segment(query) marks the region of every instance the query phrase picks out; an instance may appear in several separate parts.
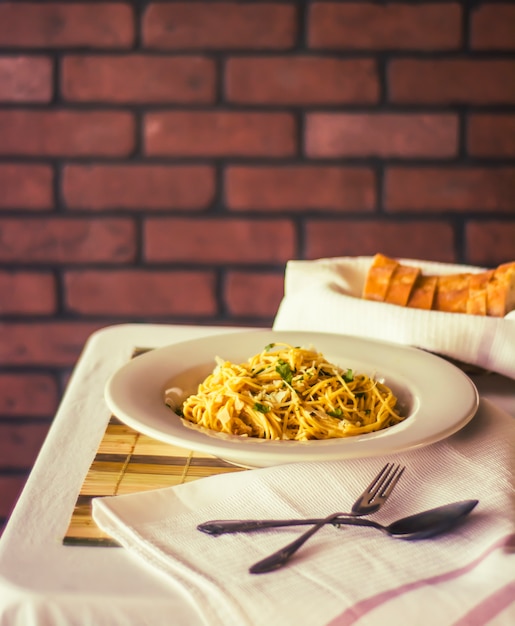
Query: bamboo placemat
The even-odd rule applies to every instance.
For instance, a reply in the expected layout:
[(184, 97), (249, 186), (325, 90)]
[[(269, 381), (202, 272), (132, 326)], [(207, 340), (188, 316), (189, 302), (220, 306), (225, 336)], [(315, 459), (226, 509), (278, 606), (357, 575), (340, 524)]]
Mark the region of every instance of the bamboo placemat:
[[(244, 469), (230, 464), (210, 455), (192, 451), (156, 440), (140, 433), (123, 424), (112, 415), (108, 424), (93, 461), (82, 485), (63, 543), (67, 545), (112, 546), (119, 545), (98, 528), (91, 515), (91, 504), (93, 497), (119, 495), (173, 486), (216, 474), (240, 471)], [(135, 356), (146, 350), (137, 349)]]

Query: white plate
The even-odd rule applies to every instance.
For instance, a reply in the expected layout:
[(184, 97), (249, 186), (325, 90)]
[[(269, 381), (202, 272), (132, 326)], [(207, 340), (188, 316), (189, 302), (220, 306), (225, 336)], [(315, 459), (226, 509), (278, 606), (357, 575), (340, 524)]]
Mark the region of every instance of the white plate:
[[(211, 454), (233, 463), (247, 467), (261, 467), (294, 462), (386, 455), (429, 444), (447, 437), (462, 428), (474, 415), (478, 406), (477, 390), (469, 378), (459, 369), (445, 360), (418, 349), (362, 338), (324, 333), (257, 330), (212, 336), (158, 348), (135, 358), (114, 373), (106, 384), (105, 397), (112, 413), (130, 427), (153, 438), (189, 449)], [(196, 391), (196, 386), (215, 366), (215, 355), (239, 364), (260, 351), (271, 342), (282, 342), (305, 347), (312, 347), (323, 354), (328, 361), (367, 375), (382, 378), (398, 397), (405, 420), (399, 424), (381, 431), (346, 438), (303, 442), (289, 441), (266, 441), (217, 433), (212, 435), (185, 426), (177, 415), (164, 404), (164, 390), (170, 387), (182, 388), (185, 396)]]

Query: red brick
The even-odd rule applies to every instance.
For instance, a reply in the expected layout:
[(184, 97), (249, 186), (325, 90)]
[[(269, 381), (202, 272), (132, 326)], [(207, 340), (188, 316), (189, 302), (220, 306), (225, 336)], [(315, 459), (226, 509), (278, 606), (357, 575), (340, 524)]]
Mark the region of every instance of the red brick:
[(0, 469), (4, 468), (15, 469), (27, 469), (31, 468), (46, 437), (49, 428), (48, 424), (4, 424), (0, 423)]
[(74, 366), (83, 349), (85, 342), (93, 332), (105, 327), (105, 323), (90, 323), (58, 320), (46, 322), (0, 322), (0, 334), (2, 338), (0, 345), (0, 361), (3, 366), (20, 366), (18, 365), (53, 367), (70, 367)]
[(27, 314), (52, 314), (56, 312), (57, 305), (56, 298), (56, 286), (54, 276), (50, 273), (19, 271), (0, 271), (0, 315)]
[(228, 273), (224, 294), (224, 298), (230, 315), (236, 317), (259, 318), (274, 318), (284, 293), (284, 279), (283, 275), (262, 272), (258, 273), (253, 273), (241, 271), (233, 271)]
[(110, 264), (134, 260), (136, 248), (135, 226), (132, 220), (111, 218), (107, 219), (74, 219), (51, 217), (53, 218), (5, 218), (0, 221), (0, 229), (3, 238), (0, 242), (0, 262), (37, 263), (41, 262), (65, 264), (102, 262)]
[(296, 36), (295, 6), (271, 2), (263, 2), (250, 4), (231, 2), (175, 2), (151, 4), (144, 15), (143, 24), (143, 41), (145, 46), (154, 48), (173, 49), (287, 49), (294, 45)]
[(144, 122), (145, 152), (150, 155), (195, 156), (266, 156), (273, 157), (293, 155), (296, 151), (295, 124), (293, 117), (289, 113), (220, 111), (166, 111), (146, 114)]
[(199, 210), (208, 206), (212, 201), (215, 191), (215, 182), (214, 169), (206, 165), (133, 165), (129, 164), (117, 165), (69, 165), (64, 168), (63, 177), (63, 195), (68, 208), (101, 211), (108, 209), (137, 209), (141, 210), (154, 209), (162, 210), (177, 209)]
[(10, 475), (4, 476), (0, 475), (0, 517), (6, 518), (10, 515), (15, 506), (17, 500), (22, 491), (26, 481), (26, 476), (15, 475), (9, 476)]
[(48, 3), (32, 2), (6, 2), (0, 4), (0, 45), (13, 47), (44, 48), (78, 47), (125, 48), (131, 45), (134, 39), (133, 11), (129, 5), (120, 2), (82, 3), (52, 2)]
[(167, 317), (171, 315), (203, 316), (216, 314), (217, 308), (215, 292), (215, 277), (213, 272), (189, 271), (154, 271), (125, 270), (121, 271), (90, 271), (66, 272), (65, 279), (66, 305), (69, 311), (85, 315), (158, 316)]
[(452, 226), (446, 222), (422, 221), (400, 223), (380, 221), (331, 221), (309, 221), (306, 226), (306, 257), (311, 259), (341, 256), (373, 255), (378, 252), (393, 256), (451, 262), (455, 262), (454, 249), (454, 239)]
[(468, 123), (468, 141), (467, 146), (469, 154), (476, 156), (490, 157), (495, 158), (506, 158), (515, 157), (515, 115), (495, 113), (497, 114), (473, 114), (469, 116)]
[(0, 153), (10, 155), (51, 156), (127, 156), (132, 152), (134, 145), (134, 120), (130, 112), (118, 111), (76, 111), (64, 110), (52, 111), (2, 110), (0, 114)]
[(0, 208), (15, 209), (50, 209), (53, 205), (53, 173), (51, 167), (45, 165), (17, 164), (1, 163), (0, 168)]
[(300, 211), (313, 210), (326, 211), (357, 210), (372, 211), (375, 207), (375, 176), (371, 169), (364, 167), (351, 167), (304, 165), (272, 167), (229, 166), (226, 172), (226, 199), (228, 208), (234, 210), (261, 210), (278, 211), (289, 210)]
[(490, 2), (481, 4), (473, 9), (471, 20), (471, 35), (470, 33), (471, 46), (476, 49), (487, 50), (494, 50), (515, 49), (515, 6), (511, 3), (506, 2), (502, 3)]
[(391, 60), (388, 75), (391, 102), (409, 103), (447, 104), (451, 103), (492, 104), (515, 103), (515, 61), (492, 59), (465, 59), (401, 59)]
[(378, 50), (391, 49), (436, 50), (457, 48), (461, 42), (461, 10), (458, 3), (435, 4), (431, 3), (414, 5), (391, 2), (384, 4), (368, 2), (338, 3), (316, 2), (311, 4), (308, 35), (309, 45), (314, 48), (343, 49), (365, 49)]
[(43, 417), (52, 418), (58, 406), (59, 398), (58, 389), (54, 378), (46, 374), (0, 373), (0, 412), (3, 416), (22, 417)]
[(458, 121), (456, 115), (446, 114), (406, 114), (374, 113), (370, 114), (350, 113), (313, 113), (306, 116), (306, 152), (309, 157), (373, 156), (386, 157), (448, 157), (456, 155), (458, 138)]
[(306, 104), (375, 103), (379, 100), (379, 87), (376, 63), (369, 59), (342, 59), (312, 56), (256, 57), (231, 58), (226, 63), (226, 95), (229, 100), (237, 103), (288, 104), (298, 105)]
[(385, 209), (391, 211), (404, 211), (413, 212), (429, 210), (440, 211), (495, 211), (512, 212), (515, 189), (515, 168), (504, 167), (494, 168), (468, 167), (448, 167), (414, 168), (392, 167), (386, 171), (385, 182)]
[(295, 255), (295, 235), (293, 223), (288, 220), (201, 219), (192, 220), (185, 218), (157, 218), (146, 220), (144, 224), (144, 259), (149, 262), (173, 262), (221, 263), (283, 263)]
[(120, 56), (69, 56), (63, 59), (61, 89), (64, 98), (70, 101), (88, 101), (123, 103), (129, 102), (142, 103), (212, 103), (215, 97), (215, 68), (213, 60), (201, 56), (168, 57), (131, 54)]
[(515, 260), (515, 222), (495, 221), (496, 220), (482, 221), (471, 220), (466, 224), (465, 231), (465, 237), (468, 262), (482, 266), (490, 267), (494, 267), (499, 264)]
[(52, 80), (52, 67), (50, 59), (45, 57), (37, 57), (21, 56), (19, 57), (0, 57), (0, 101), (4, 102), (39, 103), (46, 103), (51, 100), (53, 91)]

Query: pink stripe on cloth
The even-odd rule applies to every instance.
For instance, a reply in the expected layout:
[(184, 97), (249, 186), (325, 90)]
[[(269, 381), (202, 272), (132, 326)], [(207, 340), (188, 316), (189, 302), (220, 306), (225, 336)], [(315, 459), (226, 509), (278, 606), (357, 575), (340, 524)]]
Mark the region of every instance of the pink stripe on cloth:
[(515, 580), (490, 595), (461, 618), (455, 622), (453, 626), (481, 626), (498, 615), (510, 605), (515, 602)]
[[(476, 567), (486, 558), (497, 549), (504, 547), (513, 541), (513, 535), (509, 535), (496, 542), (475, 559), (469, 563), (459, 568), (424, 579), (407, 583), (396, 588), (390, 589), (364, 599), (349, 607), (345, 611), (335, 618), (330, 621), (326, 626), (351, 626), (366, 615), (368, 613), (389, 601), (409, 592), (427, 585), (433, 585), (457, 578), (472, 571)], [(459, 626), (468, 626), (468, 622), (465, 622)]]

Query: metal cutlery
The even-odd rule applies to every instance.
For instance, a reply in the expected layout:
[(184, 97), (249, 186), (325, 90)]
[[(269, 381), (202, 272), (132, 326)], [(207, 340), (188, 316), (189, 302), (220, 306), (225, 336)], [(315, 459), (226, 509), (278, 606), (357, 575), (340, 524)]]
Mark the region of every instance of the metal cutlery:
[[(369, 519), (346, 517), (339, 520), (338, 524), (365, 526), (377, 529), (393, 537), (410, 540), (428, 538), (446, 531), (454, 526), (478, 504), (478, 500), (467, 500), (449, 504), (412, 515), (398, 520), (386, 526)], [(295, 552), (321, 527), (327, 523), (333, 523), (340, 513), (336, 513), (329, 516), (290, 544), (256, 563), (249, 568), (249, 572), (255, 574), (271, 572), (284, 566)]]
[[(387, 500), (405, 469), (398, 465), (387, 463), (357, 499), (353, 505), (350, 513), (338, 513), (337, 516), (354, 517), (369, 515), (378, 511)], [(229, 533), (258, 531), (270, 528), (285, 527), (289, 526), (318, 524), (322, 522), (338, 524), (336, 518), (331, 522), (317, 518), (313, 519), (269, 520), (213, 520), (202, 523), (197, 526), (198, 530), (211, 535), (219, 535)]]

